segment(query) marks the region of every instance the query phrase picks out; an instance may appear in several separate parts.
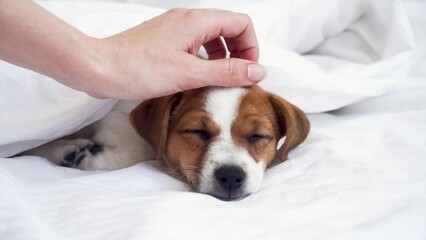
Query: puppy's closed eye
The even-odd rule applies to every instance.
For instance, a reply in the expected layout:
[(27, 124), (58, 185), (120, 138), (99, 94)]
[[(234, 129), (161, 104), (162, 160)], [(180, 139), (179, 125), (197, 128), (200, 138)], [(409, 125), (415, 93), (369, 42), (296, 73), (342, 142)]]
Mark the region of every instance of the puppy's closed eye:
[(270, 139), (269, 135), (265, 134), (253, 134), (249, 136), (248, 135), (247, 141), (248, 143), (253, 144), (259, 142), (263, 140), (268, 140)]
[(192, 134), (198, 136), (201, 140), (206, 141), (210, 140), (211, 138), (211, 134), (207, 130), (201, 129), (187, 129), (183, 132), (186, 134)]

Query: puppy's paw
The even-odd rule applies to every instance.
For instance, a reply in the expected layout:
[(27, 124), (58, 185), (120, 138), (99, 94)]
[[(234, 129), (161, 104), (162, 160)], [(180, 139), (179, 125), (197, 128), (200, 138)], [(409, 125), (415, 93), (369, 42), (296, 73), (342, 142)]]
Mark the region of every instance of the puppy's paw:
[(65, 147), (65, 151), (61, 160), (59, 164), (62, 166), (67, 167), (82, 169), (84, 169), (82, 166), (83, 161), (86, 161), (102, 151), (103, 149), (102, 145), (97, 144), (91, 140), (83, 139), (76, 139), (72, 140), (69, 140), (68, 144)]

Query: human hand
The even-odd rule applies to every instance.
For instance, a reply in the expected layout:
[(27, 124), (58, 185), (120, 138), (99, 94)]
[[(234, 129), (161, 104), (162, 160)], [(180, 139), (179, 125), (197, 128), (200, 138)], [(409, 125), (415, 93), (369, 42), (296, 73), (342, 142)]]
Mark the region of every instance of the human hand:
[[(82, 91), (99, 98), (136, 99), (142, 100), (170, 94), (185, 90), (207, 86), (245, 86), (254, 84), (264, 77), (265, 71), (257, 62), (259, 54), (258, 44), (251, 20), (247, 15), (220, 10), (202, 10), (174, 9), (119, 34), (103, 39), (92, 38), (84, 34), (39, 6), (36, 2), (28, 0), (0, 1), (0, 58), (13, 64), (30, 69), (50, 77), (69, 87)], [(196, 54), (203, 45), (209, 56), (209, 60), (197, 58)], [(227, 48), (230, 52), (230, 59), (225, 59), (226, 51), (220, 37), (224, 38)]]
[[(78, 88), (95, 97), (102, 98), (135, 99), (147, 99), (170, 94), (185, 90), (207, 86), (247, 86), (259, 82), (265, 75), (264, 69), (258, 64), (259, 50), (257, 41), (252, 22), (247, 15), (222, 10), (204, 9), (174, 9), (119, 34), (103, 39), (92, 39), (89, 43), (97, 52), (97, 71), (93, 78), (82, 81)], [(205, 47), (209, 60), (201, 59), (195, 56), (202, 45)], [(226, 59), (226, 49), (220, 37), (224, 39), (231, 58)]]

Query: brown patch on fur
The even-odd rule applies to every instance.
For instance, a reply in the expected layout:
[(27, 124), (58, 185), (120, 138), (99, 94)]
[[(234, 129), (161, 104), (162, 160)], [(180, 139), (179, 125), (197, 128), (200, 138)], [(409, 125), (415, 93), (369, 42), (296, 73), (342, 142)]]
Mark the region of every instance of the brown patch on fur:
[(279, 96), (273, 94), (269, 94), (269, 99), (276, 114), (276, 119), (280, 127), (281, 131), (281, 138), (285, 136), (286, 138), (283, 144), (278, 151), (277, 156), (279, 160), (283, 161), (287, 159), (289, 151), (297, 146), (303, 142), (306, 138), (310, 130), (310, 124), (304, 112), (296, 106), (288, 102)]
[(169, 120), (174, 107), (180, 102), (182, 95), (180, 94), (175, 94), (173, 95), (147, 100), (143, 102), (132, 111), (130, 115), (130, 120), (131, 124), (137, 133), (150, 144), (154, 151), (156, 159), (162, 159), (165, 149), (168, 131)]
[[(280, 128), (276, 120), (275, 114), (268, 97), (268, 93), (257, 87), (251, 87), (243, 97), (238, 110), (238, 114), (231, 128), (231, 133), (236, 144), (241, 147), (247, 149), (250, 155), (253, 157), (256, 162), (264, 161), (265, 166), (269, 166), (275, 157), (277, 143), (281, 137), (280, 136)], [(252, 143), (249, 142), (249, 138), (254, 135), (266, 136)]]
[[(287, 159), (288, 152), (305, 140), (309, 132), (310, 126), (305, 114), (300, 109), (278, 96), (267, 92), (256, 86), (250, 87), (246, 95), (242, 98), (238, 115), (232, 126), (232, 135), (236, 144), (248, 150), (250, 154), (257, 162), (263, 160), (268, 167), (274, 159), (277, 153), (279, 160), (283, 161)], [(285, 141), (276, 154), (277, 142), (286, 135)], [(263, 136), (260, 140), (250, 143), (249, 138), (254, 135)]]
[[(170, 124), (166, 150), (168, 163), (176, 170), (186, 177), (187, 180), (195, 187), (198, 183), (198, 176), (201, 169), (201, 165), (210, 143), (219, 133), (220, 129), (211, 119), (211, 118), (204, 108), (205, 106), (205, 92), (201, 90), (186, 92), (182, 99), (180, 104), (175, 110), (170, 120)], [(200, 136), (187, 130), (204, 130), (208, 132), (210, 136), (208, 140), (200, 138)]]

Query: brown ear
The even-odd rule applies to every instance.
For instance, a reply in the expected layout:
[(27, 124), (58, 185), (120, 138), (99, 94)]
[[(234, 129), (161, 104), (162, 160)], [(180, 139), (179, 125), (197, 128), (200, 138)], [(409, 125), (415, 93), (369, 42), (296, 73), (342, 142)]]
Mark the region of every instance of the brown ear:
[(181, 98), (181, 94), (178, 93), (173, 95), (152, 99), (144, 101), (131, 112), (130, 117), (130, 121), (133, 127), (139, 135), (151, 145), (155, 153), (155, 158), (160, 159), (162, 158), (166, 146), (168, 130), (169, 120), (173, 110), (175, 109)]
[(270, 101), (273, 107), (276, 114), (277, 120), (281, 130), (281, 134), (280, 138), (286, 136), (285, 142), (278, 151), (277, 155), (280, 160), (283, 161), (287, 159), (288, 153), (289, 151), (301, 143), (305, 140), (309, 132), (310, 128), (310, 124), (304, 112), (297, 107), (288, 102), (282, 98), (274, 94), (270, 94)]

